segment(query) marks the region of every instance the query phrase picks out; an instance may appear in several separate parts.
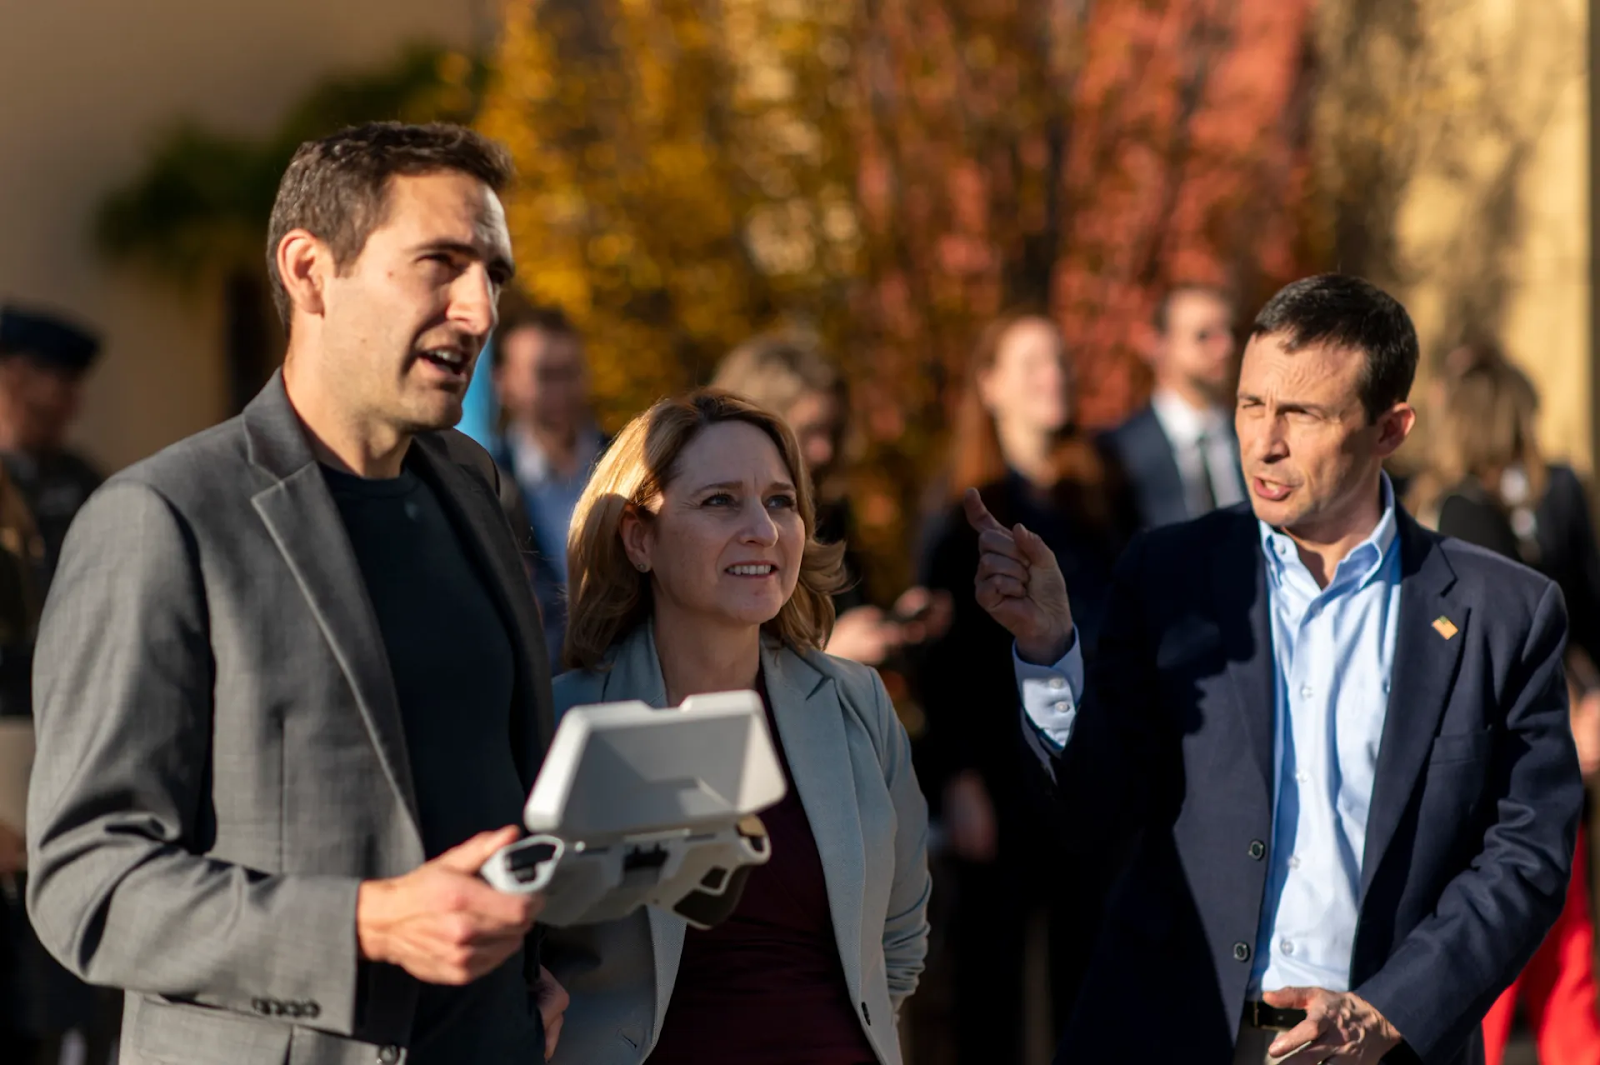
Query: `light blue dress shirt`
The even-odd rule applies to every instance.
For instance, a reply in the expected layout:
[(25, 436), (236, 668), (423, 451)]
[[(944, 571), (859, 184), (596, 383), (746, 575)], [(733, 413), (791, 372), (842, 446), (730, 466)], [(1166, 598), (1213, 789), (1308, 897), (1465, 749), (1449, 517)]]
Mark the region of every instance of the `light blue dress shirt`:
[[(1388, 700), (1400, 606), (1401, 572), (1393, 489), (1386, 475), (1383, 480), (1384, 511), (1374, 531), (1341, 561), (1327, 587), (1320, 589), (1288, 536), (1262, 523), (1260, 527), (1267, 579), (1275, 673), (1274, 779), (1275, 813), (1268, 882), (1262, 905), (1250, 994), (1298, 985), (1349, 991), (1349, 970), (1358, 918), (1365, 836)], [(1038, 667), (1013, 657), (1024, 710), (1032, 725), (1057, 748), (1068, 742), (1085, 683), (1081, 650), (1077, 643), (1055, 666)]]

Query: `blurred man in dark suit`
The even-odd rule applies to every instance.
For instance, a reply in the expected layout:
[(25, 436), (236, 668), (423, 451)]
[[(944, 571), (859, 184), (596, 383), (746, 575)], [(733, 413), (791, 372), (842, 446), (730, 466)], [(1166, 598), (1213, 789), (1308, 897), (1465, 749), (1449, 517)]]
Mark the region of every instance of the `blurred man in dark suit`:
[(1135, 494), (1145, 528), (1187, 520), (1246, 499), (1231, 412), (1235, 346), (1233, 330), (1235, 309), (1231, 297), (1217, 287), (1188, 284), (1175, 287), (1161, 300), (1154, 322), (1154, 336), (1145, 354), (1156, 378), (1150, 403), (1105, 438), (1124, 467)]

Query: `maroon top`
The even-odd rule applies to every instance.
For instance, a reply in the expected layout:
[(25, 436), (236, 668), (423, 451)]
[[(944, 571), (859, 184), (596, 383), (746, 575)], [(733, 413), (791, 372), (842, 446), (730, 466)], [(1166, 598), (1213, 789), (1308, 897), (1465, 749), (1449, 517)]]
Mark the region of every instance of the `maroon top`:
[(821, 858), (793, 781), (762, 678), (757, 684), (788, 787), (784, 800), (761, 814), (773, 851), (768, 863), (753, 868), (735, 911), (710, 931), (689, 928), (660, 1039), (648, 1059), (649, 1065), (873, 1065), (878, 1061), (848, 991), (830, 913)]

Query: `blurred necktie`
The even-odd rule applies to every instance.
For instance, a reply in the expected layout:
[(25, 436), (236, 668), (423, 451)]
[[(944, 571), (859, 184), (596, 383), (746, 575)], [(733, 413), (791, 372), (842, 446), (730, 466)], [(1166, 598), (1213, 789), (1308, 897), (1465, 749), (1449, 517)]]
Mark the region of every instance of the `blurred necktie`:
[(1210, 437), (1204, 430), (1196, 439), (1195, 447), (1198, 453), (1200, 474), (1199, 493), (1199, 501), (1201, 508), (1194, 518), (1216, 509), (1217, 500), (1209, 462), (1209, 451)]

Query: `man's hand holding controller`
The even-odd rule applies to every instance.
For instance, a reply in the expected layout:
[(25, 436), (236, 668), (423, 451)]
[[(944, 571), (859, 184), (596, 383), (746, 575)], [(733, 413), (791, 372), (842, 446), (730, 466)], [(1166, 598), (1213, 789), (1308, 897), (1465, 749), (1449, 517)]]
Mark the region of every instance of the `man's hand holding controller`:
[[(507, 861), (501, 852), (519, 842), (521, 829), (509, 826), (495, 831), (481, 833), (401, 877), (363, 882), (358, 890), (357, 927), (359, 949), (364, 959), (397, 965), (421, 981), (445, 985), (466, 985), (497, 969), (522, 947), (545, 903), (545, 895), (519, 885), (514, 891), (497, 889), (480, 874), (492, 860)], [(533, 993), (544, 1022), (546, 1061), (553, 1057), (569, 1000), (566, 991), (543, 967)], [(521, 842), (537, 846), (523, 853), (542, 856), (541, 888), (560, 855), (559, 844), (546, 858), (541, 837)]]
[(516, 842), (522, 833), (516, 826), (479, 834), (401, 877), (362, 882), (357, 897), (357, 934), (362, 958), (397, 965), (421, 981), (446, 985), (465, 985), (492, 971), (522, 947), (545, 903), (543, 894), (511, 894), (496, 889), (478, 875), (485, 863), (503, 848)]

